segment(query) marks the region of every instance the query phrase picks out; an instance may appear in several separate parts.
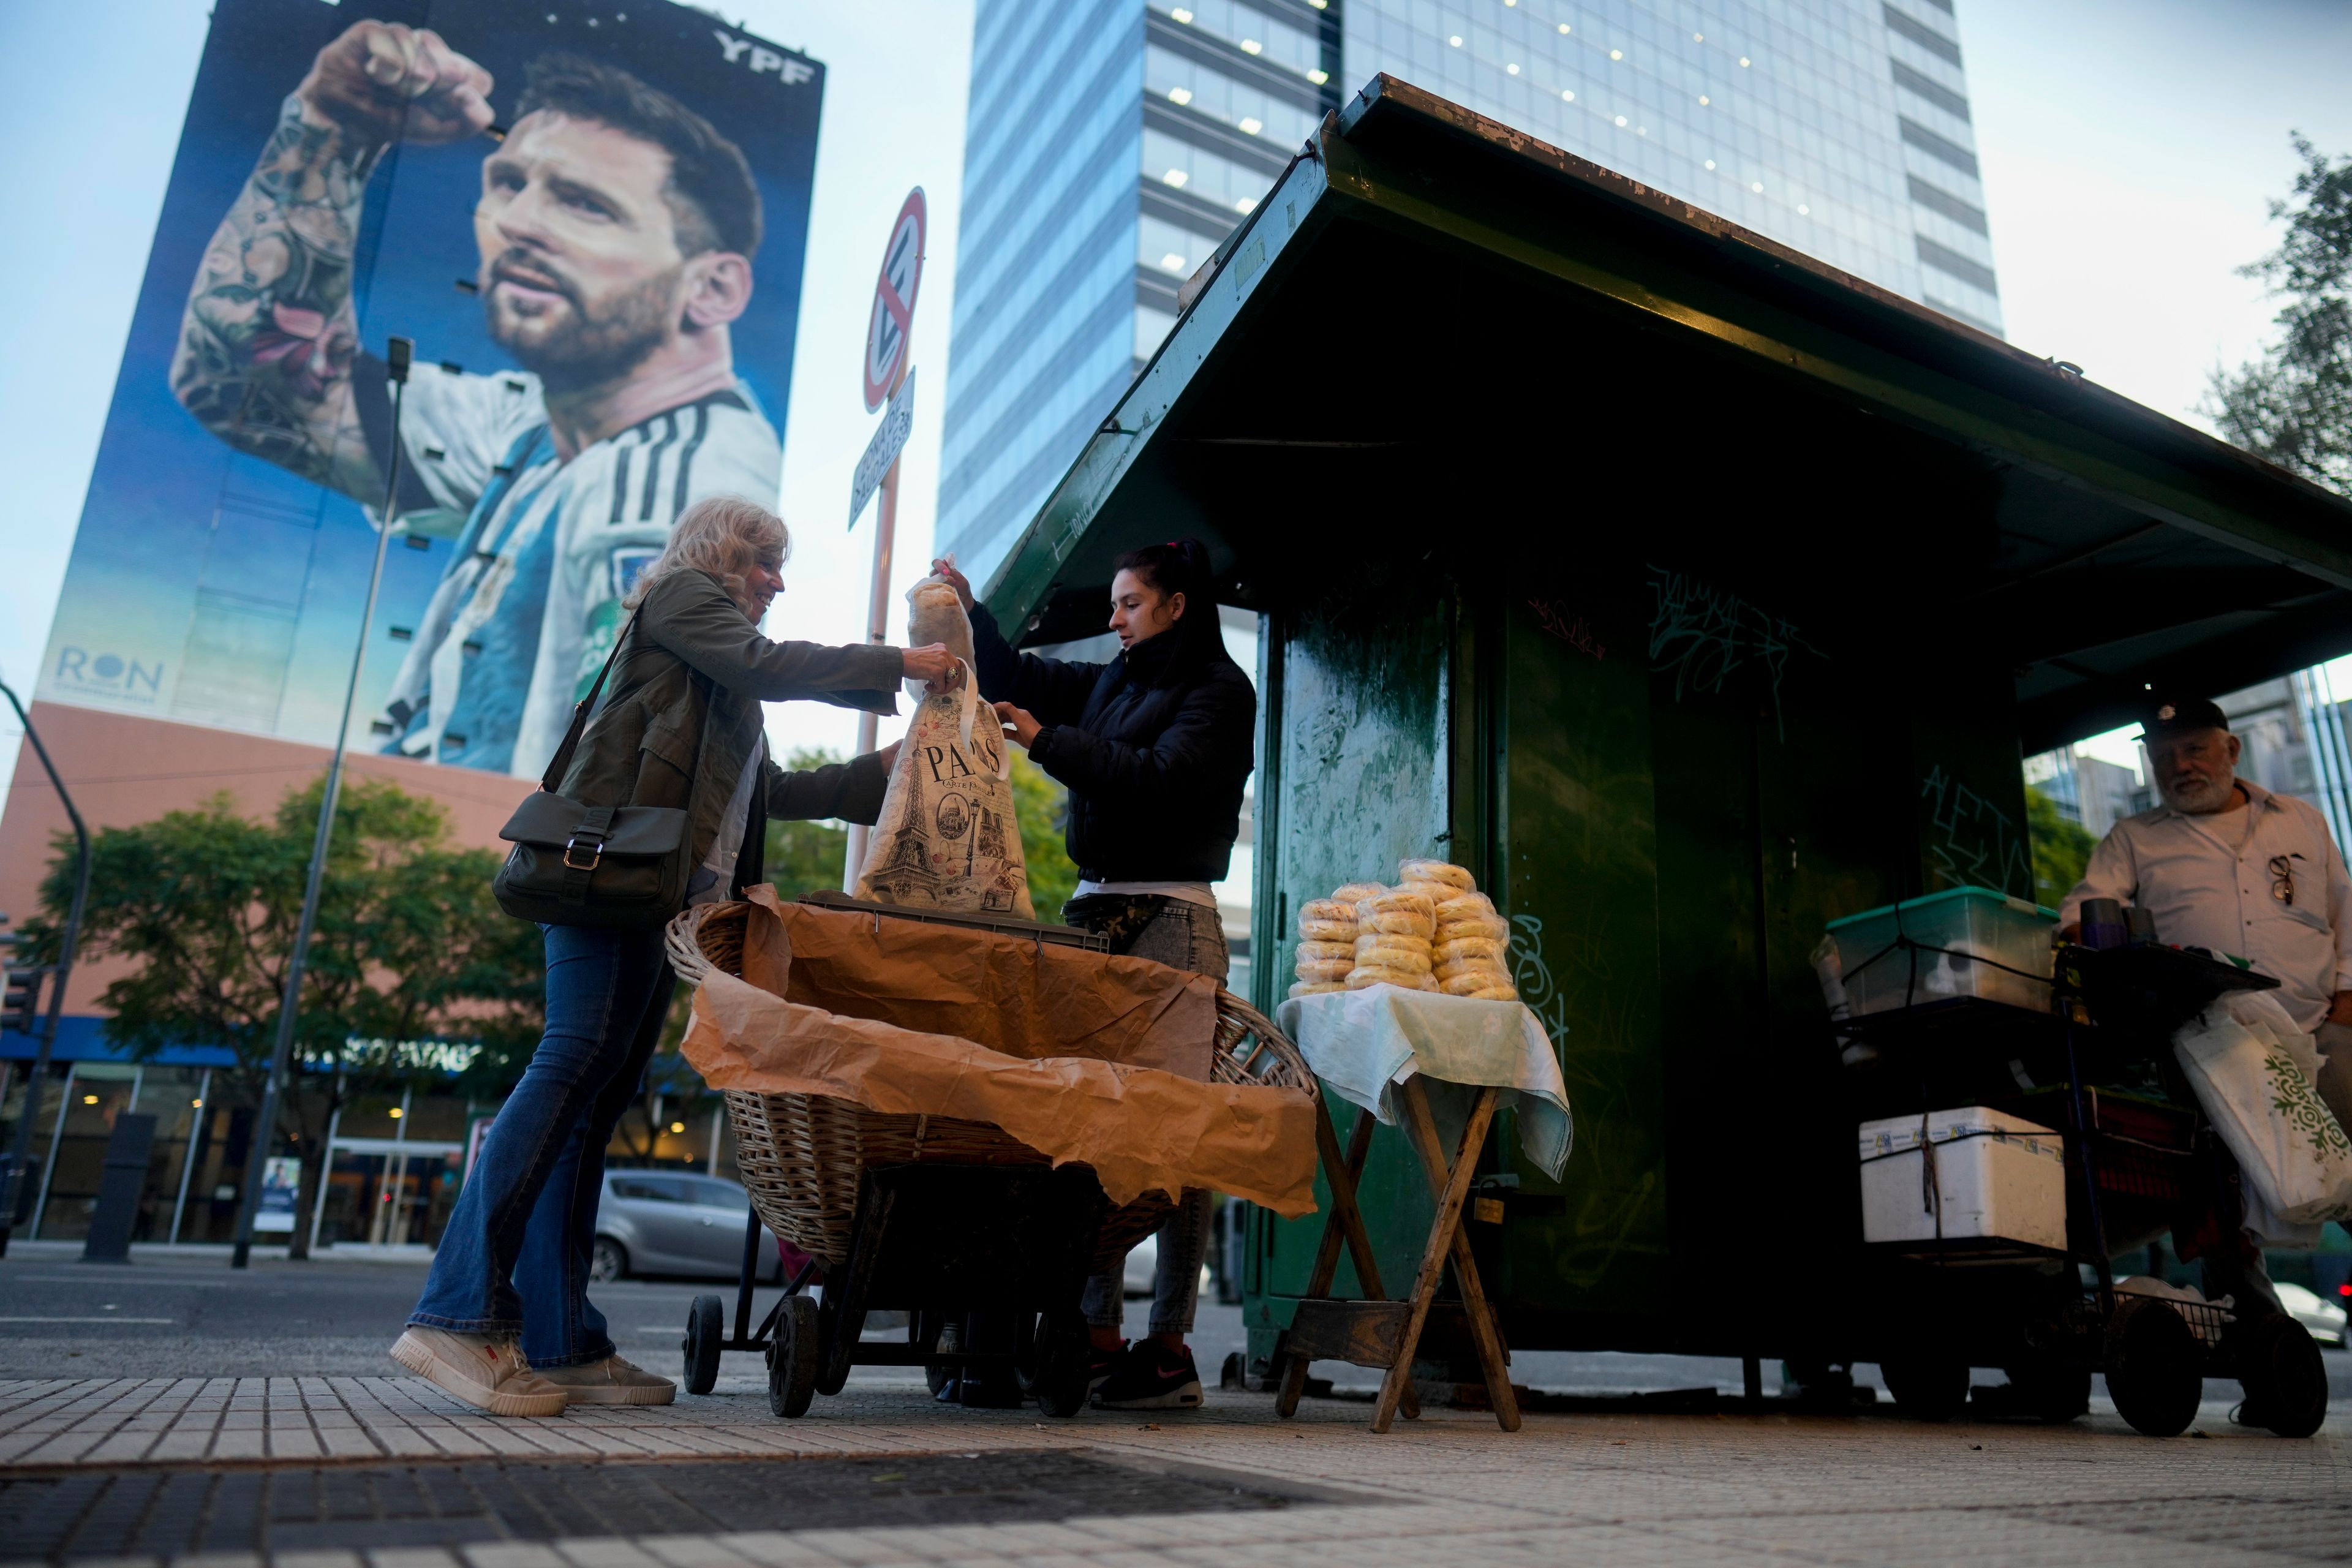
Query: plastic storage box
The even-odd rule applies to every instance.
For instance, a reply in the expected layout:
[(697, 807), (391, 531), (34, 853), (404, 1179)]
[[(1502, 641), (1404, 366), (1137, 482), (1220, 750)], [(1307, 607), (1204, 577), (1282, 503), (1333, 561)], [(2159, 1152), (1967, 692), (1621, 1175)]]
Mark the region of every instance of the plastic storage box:
[[(1863, 1122), (1858, 1130), (1864, 1241), (1874, 1244), (2000, 1239), (2054, 1250), (2066, 1246), (2066, 1177), (2062, 1137), (2047, 1128), (1984, 1106)], [(1927, 1166), (1927, 1150), (1932, 1150), (1933, 1169)]]
[(1827, 930), (1836, 946), (1845, 994), (1853, 1016), (1966, 995), (2045, 1012), (2050, 1006), (2055, 911), (1982, 888), (1961, 888), (1925, 896), (1828, 922)]

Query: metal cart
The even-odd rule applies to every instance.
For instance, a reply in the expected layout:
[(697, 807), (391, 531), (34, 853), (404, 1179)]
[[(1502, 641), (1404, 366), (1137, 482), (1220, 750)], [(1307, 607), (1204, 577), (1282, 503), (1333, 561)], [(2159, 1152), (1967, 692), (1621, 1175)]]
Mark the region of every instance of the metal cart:
[(1872, 1054), (1851, 1076), (1858, 1121), (1983, 1102), (2056, 1127), (2065, 1142), (2069, 1204), (2067, 1247), (2054, 1249), (1985, 1240), (1887, 1244), (1874, 1261), (1878, 1279), (1931, 1303), (1907, 1342), (1885, 1347), (1880, 1369), (1899, 1409), (1927, 1420), (1949, 1419), (1969, 1401), (1971, 1365), (2001, 1364), (2011, 1376), (2008, 1413), (2064, 1422), (2085, 1412), (2094, 1372), (2103, 1373), (2119, 1414), (2143, 1434), (2173, 1436), (2194, 1421), (2207, 1376), (2240, 1379), (2281, 1436), (2306, 1436), (2325, 1420), (2328, 1381), (2315, 1344), (2291, 1317), (2241, 1321), (2226, 1309), (2116, 1288), (2111, 1257), (2171, 1229), (2184, 1210), (2210, 1202), (2233, 1171), (2172, 1058), (2170, 1037), (2179, 1026), (2226, 991), (2273, 988), (2275, 981), (2188, 952), (2150, 944), (2103, 951), (2062, 947), (2046, 1012), (1968, 996), (1938, 999), (1843, 1021), (1840, 1030)]
[[(844, 1256), (824, 1274), (822, 1301), (806, 1293), (820, 1267), (814, 1258), (797, 1270), (773, 1308), (753, 1327), (751, 1310), (763, 1230), (789, 1228), (763, 1210), (762, 1184), (752, 1181), (731, 1334), (719, 1295), (694, 1300), (681, 1346), (687, 1391), (705, 1394), (715, 1385), (722, 1351), (759, 1352), (768, 1363), (771, 1410), (783, 1418), (805, 1415), (815, 1394), (837, 1394), (855, 1365), (923, 1366), (933, 1393), (961, 1375), (969, 1404), (975, 1386), (1017, 1389), (1052, 1416), (1074, 1415), (1087, 1402), (1090, 1351), (1079, 1304), (1086, 1279), (1110, 1265), (1161, 1222), (1171, 1205), (1158, 1194), (1116, 1207), (1083, 1165), (1055, 1166), (991, 1127), (908, 1117), (916, 1125), (910, 1159), (862, 1166)], [(1221, 990), (1213, 1074), (1219, 1080), (1286, 1084), (1313, 1093), (1313, 1080), (1293, 1046), (1263, 1016)], [(818, 908), (982, 931), (1105, 953), (1106, 940), (1076, 928), (866, 902), (827, 891), (800, 900)], [(763, 1135), (764, 1096), (728, 1091), (729, 1110), (747, 1160)], [(696, 924), (697, 951), (687, 953), (674, 927), (671, 950), (683, 973), (729, 963)], [(904, 1343), (866, 1340), (865, 1322), (874, 1310), (905, 1310), (909, 1328)], [(975, 1158), (922, 1158), (925, 1127), (935, 1147), (963, 1147)]]

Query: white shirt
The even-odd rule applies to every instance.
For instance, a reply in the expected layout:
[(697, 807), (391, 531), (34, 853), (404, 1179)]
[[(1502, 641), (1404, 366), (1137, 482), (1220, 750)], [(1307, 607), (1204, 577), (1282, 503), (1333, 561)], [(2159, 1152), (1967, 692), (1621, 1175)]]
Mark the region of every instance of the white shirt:
[[(2321, 814), (2308, 803), (2239, 780), (2249, 804), (2236, 812), (2189, 816), (2166, 805), (2118, 821), (2093, 853), (2083, 878), (2060, 908), (2062, 924), (2074, 922), (2086, 898), (2111, 898), (2150, 910), (2158, 940), (2169, 944), (2205, 947), (2249, 959), (2256, 969), (2281, 981), (2278, 998), (2302, 1029), (2316, 1030), (2336, 990), (2352, 989), (2352, 881)], [(2274, 896), (2273, 858), (2284, 856), (2293, 879), (2292, 904)]]
[(749, 757), (723, 814), (710, 851), (689, 882), (688, 905), (722, 901), (731, 897), (734, 872), (747, 832), (751, 794), (768, 753), (764, 738)]
[(619, 604), (638, 572), (660, 552), (677, 513), (708, 495), (739, 495), (770, 506), (778, 493), (782, 457), (777, 435), (744, 385), (656, 415), (562, 461), (553, 447), (539, 379), (520, 372), (481, 375), (417, 364), (406, 391), (402, 427), (403, 468), (431, 496), (431, 505), (404, 507), (400, 520), (409, 532), (456, 537), (457, 548), (419, 623), (387, 702), (391, 753), (534, 777), (541, 773), (623, 621)]
[(1211, 885), (1204, 882), (1148, 881), (1121, 881), (1099, 882), (1081, 879), (1073, 891), (1073, 898), (1102, 894), (1131, 896), (1163, 896), (1214, 909), (1216, 901)]

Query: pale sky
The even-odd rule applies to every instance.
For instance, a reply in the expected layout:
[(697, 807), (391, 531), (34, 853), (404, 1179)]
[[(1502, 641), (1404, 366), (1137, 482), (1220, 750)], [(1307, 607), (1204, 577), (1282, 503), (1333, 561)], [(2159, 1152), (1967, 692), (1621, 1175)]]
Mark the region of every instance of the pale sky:
[[(2252, 354), (2275, 308), (2233, 269), (2276, 243), (2264, 205), (2293, 179), (2292, 129), (2336, 152), (2352, 151), (2352, 6), (2331, 0), (1958, 0), (2007, 324), (2019, 345), (2082, 364), (2090, 377), (2170, 415), (2190, 417), (2212, 368)], [(28, 695), (41, 655), (208, 18), (201, 0), (24, 0), (0, 7), (0, 198), (16, 238), (0, 254), (0, 449), (11, 502), (0, 520), (0, 676)], [(873, 514), (851, 535), (842, 527), (852, 468), (874, 425), (856, 388), (867, 304), (887, 224), (912, 184), (926, 187), (932, 229), (914, 338), (920, 395), (902, 496), (893, 604), (929, 558), (946, 361), (971, 23), (969, 0), (726, 0), (724, 14), (829, 66), (785, 462), (784, 512), (796, 535), (787, 594), (768, 626), (772, 635), (844, 643), (862, 636)], [(853, 717), (796, 703), (772, 710), (779, 746), (850, 743)], [(12, 764), (17, 737), (0, 721), (0, 773)]]

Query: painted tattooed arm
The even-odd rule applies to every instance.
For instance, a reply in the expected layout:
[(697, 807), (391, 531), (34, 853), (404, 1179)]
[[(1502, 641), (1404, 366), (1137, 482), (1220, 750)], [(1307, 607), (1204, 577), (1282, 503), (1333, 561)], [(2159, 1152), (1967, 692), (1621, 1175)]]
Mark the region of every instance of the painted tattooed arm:
[(383, 480), (363, 429), (352, 377), (360, 346), (352, 298), (353, 258), (368, 179), (385, 149), (399, 140), (432, 145), (472, 136), (490, 124), (490, 76), (427, 30), (362, 20), (325, 47), (287, 104), (250, 179), (212, 238), (194, 279), (171, 372), (173, 394), (201, 424), (235, 447), (363, 500), (376, 500)]

